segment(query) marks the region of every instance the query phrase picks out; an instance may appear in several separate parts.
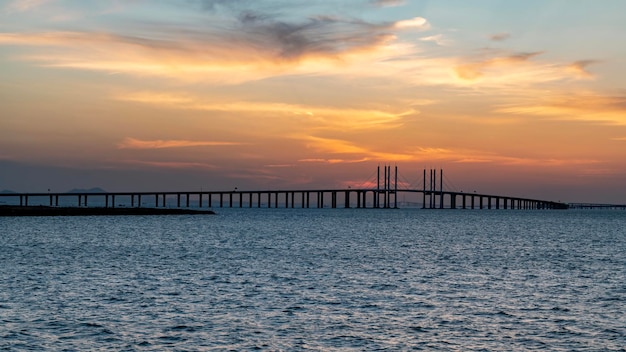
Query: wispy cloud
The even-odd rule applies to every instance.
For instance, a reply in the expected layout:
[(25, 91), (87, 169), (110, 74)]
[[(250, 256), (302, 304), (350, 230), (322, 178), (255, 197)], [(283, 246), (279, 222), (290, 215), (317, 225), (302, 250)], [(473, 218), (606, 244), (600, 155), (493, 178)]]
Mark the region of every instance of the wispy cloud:
[(116, 162), (128, 165), (145, 166), (157, 168), (176, 169), (196, 169), (211, 170), (218, 169), (218, 167), (214, 165), (206, 163), (194, 162), (168, 161), (159, 161), (137, 160), (122, 160)]
[(515, 157), (492, 154), (485, 154), (481, 157), (469, 157), (457, 160), (453, 162), (464, 163), (488, 163), (504, 165), (529, 166), (555, 167), (577, 165), (586, 165), (597, 164), (601, 162), (600, 160), (592, 159), (574, 159), (569, 158), (565, 159), (549, 158), (533, 158)]
[(447, 46), (452, 44), (452, 40), (449, 39), (442, 34), (437, 34), (435, 35), (419, 38), (420, 41), (427, 42), (431, 42), (435, 43), (440, 46)]
[(199, 141), (177, 140), (141, 140), (133, 138), (126, 138), (116, 146), (120, 149), (156, 149), (173, 148), (196, 147), (221, 146), (227, 146), (240, 145), (241, 143), (215, 141)]
[(490, 36), (490, 40), (495, 41), (504, 41), (510, 38), (512, 36), (508, 33), (498, 33)]
[(345, 164), (358, 163), (365, 162), (370, 160), (372, 160), (367, 158), (353, 159), (349, 159), (329, 158), (304, 158), (306, 159), (302, 159), (298, 160), (298, 162), (305, 163), (312, 163), (335, 164)]
[(393, 24), (394, 28), (398, 28), (402, 29), (409, 28), (413, 28), (423, 30), (429, 29), (430, 25), (426, 19), (421, 17), (416, 17), (411, 19), (398, 21)]
[(546, 97), (535, 104), (519, 104), (507, 106), (503, 106), (495, 110), (496, 113), (538, 116), (546, 116), (554, 119), (567, 120), (573, 120), (593, 122), (603, 124), (626, 125), (626, 97), (622, 96), (601, 96), (589, 93), (585, 94)]
[(593, 76), (587, 69), (587, 67), (591, 65), (600, 62), (597, 60), (579, 60), (569, 65), (567, 68), (576, 75), (583, 78), (590, 78)]
[(377, 60), (383, 53), (395, 50), (396, 34), (405, 30), (426, 29), (430, 26), (427, 20), (420, 17), (388, 23), (376, 23), (359, 20), (320, 15), (301, 19), (283, 20), (275, 16), (253, 11), (246, 11), (229, 18), (219, 18), (219, 25), (172, 28), (155, 25), (147, 30), (129, 31), (124, 35), (111, 32), (95, 32), (91, 31), (26, 33), (0, 33), (0, 45), (17, 45), (43, 49), (20, 57), (46, 66), (142, 75), (162, 76), (180, 80), (198, 80), (219, 81), (236, 83), (284, 74), (304, 73), (326, 72), (360, 59)]
[(405, 151), (391, 152), (385, 152), (373, 150), (369, 148), (360, 146), (350, 141), (338, 139), (313, 136), (294, 136), (295, 139), (302, 140), (308, 148), (322, 155), (339, 155), (344, 157), (342, 158), (331, 157), (306, 159), (303, 160), (310, 162), (325, 162), (329, 163), (350, 162), (360, 162), (373, 160), (382, 161), (394, 160), (395, 161), (413, 161), (436, 160), (453, 159), (454, 151), (443, 148), (433, 148), (411, 147)]
[(371, 2), (374, 6), (381, 7), (395, 7), (402, 6), (406, 4), (406, 0), (371, 0)]
[(239, 101), (225, 102), (213, 102), (187, 94), (176, 94), (152, 92), (138, 92), (117, 95), (114, 99), (126, 101), (161, 106), (177, 109), (234, 112), (253, 114), (257, 118), (265, 115), (272, 116), (298, 116), (301, 123), (305, 123), (308, 128), (312, 128), (336, 130), (344, 130), (348, 128), (352, 130), (382, 129), (400, 127), (404, 116), (418, 114), (416, 110), (409, 108), (403, 111), (389, 111), (373, 109), (362, 109), (331, 107), (309, 106), (283, 103)]
[[(224, 18), (218, 18), (219, 25), (162, 27), (149, 25), (141, 31), (128, 31), (125, 35), (102, 32), (0, 33), (0, 45), (24, 46), (32, 49), (20, 55), (14, 54), (16, 59), (29, 61), (46, 67), (67, 68), (140, 76), (156, 76), (184, 82), (206, 82), (222, 84), (235, 84), (288, 75), (308, 76), (317, 75), (353, 78), (378, 78), (420, 85), (482, 86), (487, 87), (519, 86), (573, 78), (590, 78), (587, 68), (595, 61), (587, 60), (564, 64), (540, 60), (540, 52), (511, 52), (491, 50), (483, 51), (479, 58), (462, 58), (452, 54), (441, 56), (430, 55), (417, 45), (426, 42), (434, 42), (441, 46), (450, 45), (450, 39), (437, 33), (408, 41), (403, 39), (402, 32), (430, 29), (428, 20), (418, 17), (392, 22), (378, 23), (355, 19), (320, 15), (306, 18), (284, 19), (274, 15), (251, 11), (238, 10)], [(222, 2), (208, 2), (209, 7), (221, 6)]]
[(491, 58), (485, 60), (459, 65), (456, 68), (456, 72), (459, 78), (470, 81), (478, 79), (483, 76), (486, 70), (494, 67), (503, 66), (510, 66), (525, 63), (531, 59), (541, 54), (541, 52), (532, 52), (528, 53), (516, 53), (511, 55)]
[(33, 10), (40, 7), (45, 4), (51, 2), (51, 0), (15, 0), (10, 2), (6, 5), (5, 10), (9, 13), (21, 12), (25, 12)]
[[(303, 162), (331, 163), (348, 163), (368, 161), (385, 161), (392, 160), (400, 162), (431, 162), (436, 161), (460, 163), (481, 163), (499, 165), (539, 166), (552, 167), (578, 165), (590, 165), (599, 163), (599, 160), (591, 159), (565, 158), (540, 158), (520, 157), (503, 155), (493, 152), (477, 150), (469, 150), (446, 148), (422, 147), (410, 147), (404, 152), (380, 152), (359, 146), (349, 141), (311, 136), (302, 138), (309, 148), (322, 155), (331, 155), (326, 157), (303, 159), (298, 161)], [(335, 155), (342, 157), (333, 157)]]

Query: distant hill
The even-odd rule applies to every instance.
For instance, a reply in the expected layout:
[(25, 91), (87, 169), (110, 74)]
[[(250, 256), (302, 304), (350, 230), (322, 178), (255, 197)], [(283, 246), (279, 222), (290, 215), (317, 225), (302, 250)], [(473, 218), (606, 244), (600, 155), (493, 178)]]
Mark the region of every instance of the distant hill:
[(17, 192), (10, 190), (4, 190), (0, 191), (1, 194), (16, 194)]
[(85, 189), (73, 189), (67, 192), (68, 193), (108, 193), (108, 192), (98, 187), (93, 187), (95, 188)]

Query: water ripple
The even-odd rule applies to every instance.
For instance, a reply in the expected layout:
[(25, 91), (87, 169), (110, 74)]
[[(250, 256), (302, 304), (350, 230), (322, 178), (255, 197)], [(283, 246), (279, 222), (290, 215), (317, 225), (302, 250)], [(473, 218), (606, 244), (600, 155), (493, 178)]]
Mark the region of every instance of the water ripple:
[(216, 350), (429, 350), (500, 351), (554, 350), (624, 351), (626, 344), (626, 319), (622, 313), (626, 302), (626, 237), (623, 233), (626, 222), (622, 212), (584, 211), (565, 212), (479, 211), (432, 212), (415, 210), (384, 211), (340, 210), (247, 210), (227, 210), (215, 217), (102, 217), (2, 219), (0, 230), (0, 349), (13, 350)]

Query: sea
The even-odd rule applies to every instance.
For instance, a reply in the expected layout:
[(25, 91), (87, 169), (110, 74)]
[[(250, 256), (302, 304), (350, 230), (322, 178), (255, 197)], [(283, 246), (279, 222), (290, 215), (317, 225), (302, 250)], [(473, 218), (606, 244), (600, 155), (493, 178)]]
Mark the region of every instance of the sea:
[(626, 351), (626, 210), (454, 210), (394, 209), (217, 209), (217, 215), (54, 217), (0, 217), (0, 350), (14, 351), (402, 351)]

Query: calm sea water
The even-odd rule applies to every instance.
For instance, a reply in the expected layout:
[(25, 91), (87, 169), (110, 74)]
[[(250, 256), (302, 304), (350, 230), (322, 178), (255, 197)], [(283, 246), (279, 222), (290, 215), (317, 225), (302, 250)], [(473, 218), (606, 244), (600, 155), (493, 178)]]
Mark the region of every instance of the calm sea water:
[(220, 209), (218, 216), (0, 218), (0, 348), (7, 350), (313, 350), (480, 350), (625, 351), (626, 341), (626, 211), (490, 211), (347, 209)]

